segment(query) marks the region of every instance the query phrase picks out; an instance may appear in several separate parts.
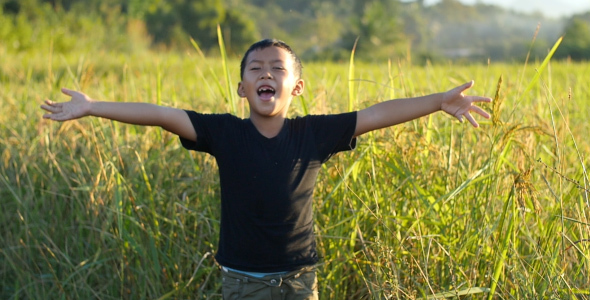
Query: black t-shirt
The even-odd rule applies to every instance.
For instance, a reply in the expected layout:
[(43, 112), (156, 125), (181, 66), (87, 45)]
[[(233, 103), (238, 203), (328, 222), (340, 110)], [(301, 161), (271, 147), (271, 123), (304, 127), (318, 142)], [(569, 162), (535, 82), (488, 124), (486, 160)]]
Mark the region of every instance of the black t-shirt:
[(197, 142), (181, 139), (184, 148), (209, 153), (215, 157), (219, 168), (221, 191), (221, 221), (219, 245), (216, 259), (221, 265), (245, 271), (258, 272), (288, 271), (316, 263), (318, 259), (313, 231), (312, 196), (317, 176), (322, 164), (337, 152), (354, 149), (356, 140), (353, 136), (356, 125), (356, 112), (333, 115), (312, 115), (286, 120), (278, 135), (272, 138), (262, 136), (249, 119), (241, 119), (229, 114), (203, 114), (186, 111), (197, 133)]

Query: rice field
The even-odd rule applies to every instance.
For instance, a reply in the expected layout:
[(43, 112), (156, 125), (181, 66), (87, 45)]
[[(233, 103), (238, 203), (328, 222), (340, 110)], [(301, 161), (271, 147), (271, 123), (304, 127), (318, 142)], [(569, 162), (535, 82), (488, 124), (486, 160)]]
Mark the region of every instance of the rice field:
[[(417, 66), (404, 57), (379, 64), (304, 62), (305, 94), (293, 101), (290, 116), (341, 112), (361, 108), (384, 100), (441, 92), (474, 78), (476, 84), (469, 93), (490, 96), (496, 101), (483, 107), (494, 115), (477, 129), (441, 113), (360, 137), (356, 151), (338, 154), (324, 166), (315, 190), (315, 228), (321, 260), (318, 270), (320, 299), (590, 299), (590, 182), (588, 177), (590, 76), (590, 63), (556, 62), (453, 64)], [(219, 221), (219, 185), (215, 160), (209, 155), (185, 151), (176, 137), (158, 128), (132, 126), (95, 118), (59, 123), (42, 120), (41, 103), (47, 98), (57, 101), (68, 100), (58, 91), (62, 87), (77, 89), (102, 100), (147, 102), (206, 112), (231, 112), (247, 118), (247, 103), (237, 98), (236, 91), (239, 74), (239, 59), (207, 57), (195, 50), (182, 53), (137, 53), (83, 52), (64, 55), (48, 52), (14, 54), (0, 53), (0, 229), (0, 299), (221, 299), (219, 274), (213, 258), (216, 249)]]

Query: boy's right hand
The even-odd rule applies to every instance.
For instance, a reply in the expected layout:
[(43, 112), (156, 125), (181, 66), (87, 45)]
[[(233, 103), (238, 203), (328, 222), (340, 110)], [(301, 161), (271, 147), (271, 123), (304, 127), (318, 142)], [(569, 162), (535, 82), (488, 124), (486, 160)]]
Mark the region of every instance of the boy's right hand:
[(50, 100), (46, 100), (44, 105), (40, 107), (50, 113), (43, 115), (43, 118), (58, 121), (64, 121), (76, 119), (89, 115), (91, 103), (93, 100), (85, 94), (80, 92), (62, 88), (61, 91), (66, 95), (71, 96), (70, 102), (57, 103)]
[(441, 110), (455, 117), (462, 122), (464, 117), (475, 127), (479, 127), (478, 123), (471, 114), (472, 111), (486, 118), (490, 119), (490, 114), (485, 111), (480, 107), (472, 104), (478, 102), (492, 102), (491, 98), (479, 96), (470, 96), (464, 95), (464, 92), (469, 89), (474, 85), (474, 81), (473, 80), (450, 90), (442, 94)]

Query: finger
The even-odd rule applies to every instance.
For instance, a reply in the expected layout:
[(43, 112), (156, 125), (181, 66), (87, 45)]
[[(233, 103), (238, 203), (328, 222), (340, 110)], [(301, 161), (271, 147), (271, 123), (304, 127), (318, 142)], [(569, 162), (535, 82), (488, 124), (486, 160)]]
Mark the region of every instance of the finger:
[(52, 119), (55, 114), (53, 113), (46, 113), (48, 114), (44, 114), (43, 117), (45, 119)]
[(474, 81), (472, 80), (468, 82), (467, 82), (462, 85), (458, 87), (461, 92), (462, 92), (472, 87), (474, 83)]
[(58, 103), (50, 101), (48, 104), (49, 105), (42, 105), (43, 108), (49, 111), (54, 112), (61, 112), (63, 109), (63, 105), (62, 103)]
[(41, 105), (41, 108), (47, 111), (54, 113), (61, 111), (61, 106), (49, 105)]
[(70, 96), (72, 96), (72, 95), (74, 91), (66, 88), (62, 88), (61, 90), (63, 94)]
[(43, 116), (44, 118), (49, 119), (56, 121), (64, 121), (69, 119), (67, 115), (68, 114), (61, 112), (63, 113), (59, 113), (47, 114)]
[(486, 111), (477, 106), (472, 106), (470, 110), (484, 117), (489, 119), (490, 118), (490, 114), (486, 112)]
[(42, 105), (44, 106), (59, 107), (63, 106), (62, 105), (61, 103), (54, 102), (50, 100), (46, 100), (44, 101), (46, 105)]
[(468, 112), (467, 112), (464, 114), (465, 116), (472, 125), (472, 126), (476, 128), (480, 126), (479, 125), (475, 120), (472, 115)]
[(492, 102), (492, 99), (488, 97), (476, 96), (470, 96), (469, 99), (472, 102)]
[(52, 119), (52, 121), (55, 115), (54, 113), (49, 113), (51, 114), (44, 114), (43, 117), (45, 119)]

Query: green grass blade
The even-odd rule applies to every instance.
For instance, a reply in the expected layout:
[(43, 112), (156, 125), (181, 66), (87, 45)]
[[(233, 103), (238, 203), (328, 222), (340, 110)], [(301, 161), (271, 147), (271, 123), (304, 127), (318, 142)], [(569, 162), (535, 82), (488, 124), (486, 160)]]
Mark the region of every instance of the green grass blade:
[[(459, 291), (447, 292), (443, 292), (428, 296), (426, 299), (431, 299), (452, 298), (457, 298), (463, 296), (472, 295), (482, 293), (487, 293), (491, 290), (489, 288), (475, 287), (471, 288), (470, 288)], [(420, 300), (425, 298), (417, 298), (417, 300)]]
[(349, 92), (348, 107), (348, 111), (353, 111), (354, 107), (354, 103), (356, 100), (355, 78), (355, 73), (354, 58), (358, 41), (358, 37), (355, 41), (353, 48), (351, 51), (349, 67), (348, 74), (348, 86)]
[(307, 102), (304, 95), (300, 95), (302, 96), (299, 96), (301, 105), (303, 110), (303, 114), (306, 115), (310, 114), (309, 113), (309, 111), (308, 107)]
[[(500, 221), (500, 225), (498, 228), (499, 237), (502, 232), (503, 224), (507, 215), (510, 219), (508, 221), (508, 227), (504, 236), (503, 236), (500, 250), (500, 254), (494, 268), (494, 272), (493, 274), (488, 297), (488, 300), (492, 300), (498, 283), (501, 272), (504, 266), (504, 263), (506, 259), (510, 241), (512, 239), (512, 235), (514, 226), (515, 213), (516, 214), (514, 201), (513, 197), (514, 193), (514, 187), (510, 193), (507, 200), (506, 204), (504, 207), (504, 211)], [(510, 214), (508, 211), (509, 208), (512, 208)]]
[(545, 58), (541, 65), (537, 70), (536, 74), (535, 75), (527, 87), (524, 92), (525, 94), (533, 88), (538, 81), (541, 74), (548, 64), (550, 60), (560, 44), (563, 38), (564, 37), (560, 37), (556, 42), (552, 48), (549, 53)]
[(229, 104), (233, 115), (237, 115), (237, 110), (236, 105), (235, 96), (232, 89), (233, 85), (231, 79), (227, 61), (228, 61), (226, 50), (221, 29), (221, 28), (218, 24), (217, 29), (218, 41), (221, 55), (222, 63), (223, 68), (226, 81), (226, 100)]
[(207, 64), (209, 70), (219, 92), (222, 97), (227, 101), (228, 97), (231, 97), (225, 93), (227, 93), (227, 92), (223, 87), (219, 78), (213, 69), (210, 64), (206, 63), (208, 62), (204, 54), (194, 39), (191, 38), (190, 41), (193, 46), (205, 64)]

